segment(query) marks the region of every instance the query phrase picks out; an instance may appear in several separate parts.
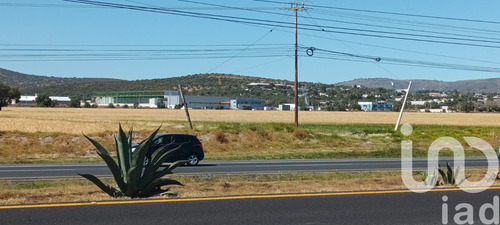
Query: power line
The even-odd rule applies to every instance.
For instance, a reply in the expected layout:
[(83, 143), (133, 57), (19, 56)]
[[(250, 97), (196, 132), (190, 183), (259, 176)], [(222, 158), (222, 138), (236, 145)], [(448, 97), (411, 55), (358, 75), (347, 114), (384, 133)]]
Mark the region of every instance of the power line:
[(428, 18), (432, 19), (449, 20), (453, 21), (472, 22), (477, 23), (496, 24), (500, 24), (500, 21), (483, 20), (473, 19), (469, 19), (452, 17), (434, 16), (430, 15), (414, 14), (406, 13), (402, 13), (383, 11), (368, 10), (358, 9), (348, 8), (338, 7), (319, 5), (312, 5), (312, 7), (318, 7), (332, 9), (350, 11), (381, 14), (390, 15), (404, 16), (409, 17)]
[(459, 70), (481, 72), (500, 73), (500, 68), (496, 67), (490, 67), (467, 65), (461, 64), (457, 64), (438, 62), (434, 62), (418, 60), (405, 59), (386, 57), (381, 57), (365, 55), (359, 55), (341, 52), (329, 50), (318, 48), (316, 48), (316, 52), (324, 53), (328, 56), (317, 56), (326, 59), (330, 56), (334, 56), (330, 59), (339, 59), (339, 57), (346, 59), (348, 62), (350, 58), (356, 58), (355, 61), (367, 62), (372, 61), (373, 63), (373, 59), (380, 59), (374, 61), (384, 64), (397, 65), (410, 66), (423, 67), (445, 69)]
[[(475, 19), (471, 19), (452, 17), (437, 16), (429, 15), (417, 14), (403, 13), (384, 11), (369, 10), (340, 7), (329, 6), (321, 5), (317, 5), (311, 4), (310, 7), (312, 8), (316, 7), (332, 9), (347, 11), (351, 11), (369, 13), (392, 15), (411, 17), (427, 18), (434, 19), (447, 20), (467, 22), (481, 23), (494, 24), (500, 24), (500, 21), (484, 20)], [(253, 1), (281, 4), (288, 4), (287, 2), (267, 0), (255, 0)]]
[[(305, 24), (301, 24), (301, 30), (318, 31), (333, 32), (341, 34), (369, 37), (393, 39), (411, 41), (415, 41), (433, 43), (448, 44), (477, 47), (496, 48), (500, 48), (498, 45), (484, 44), (485, 43), (489, 43), (500, 44), (500, 42), (483, 40), (458, 38), (429, 35), (421, 35), (396, 32), (387, 32), (381, 31), (340, 27), (325, 26), (325, 28), (331, 29), (333, 30), (320, 30), (310, 27), (315, 25)], [(256, 25), (273, 26), (284, 28), (293, 28), (290, 23), (268, 20), (229, 16), (181, 11), (177, 10), (168, 10), (157, 8), (143, 7), (130, 5), (116, 4), (84, 0), (64, 0), (64, 1), (96, 5), (135, 10), (150, 12), (184, 16), (217, 20), (222, 21)], [(469, 42), (479, 42), (477, 43), (467, 43)], [(445, 39), (443, 40), (434, 40), (436, 39)]]
[[(375, 27), (379, 28), (383, 28), (409, 31), (426, 33), (447, 35), (464, 37), (475, 38), (480, 38), (492, 40), (500, 40), (499, 38), (484, 37), (472, 35), (467, 35), (454, 33), (440, 32), (424, 30), (416, 29), (412, 29), (399, 27), (389, 26), (378, 25), (363, 23), (354, 22), (328, 19), (324, 18), (314, 18), (306, 11), (311, 19), (323, 21), (343, 23), (347, 24), (356, 25)], [(180, 0), (178, 1), (204, 5), (213, 6), (221, 8), (230, 9), (242, 10), (254, 12), (263, 13), (274, 15), (286, 15), (281, 13), (270, 12), (253, 9), (242, 7), (227, 6), (218, 4), (208, 3), (201, 2), (189, 0)]]

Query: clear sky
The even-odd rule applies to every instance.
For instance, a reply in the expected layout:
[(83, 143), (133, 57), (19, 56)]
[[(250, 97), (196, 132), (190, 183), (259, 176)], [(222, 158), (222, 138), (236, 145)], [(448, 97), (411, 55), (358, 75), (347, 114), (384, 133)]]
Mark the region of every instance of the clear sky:
[[(57, 0), (0, 0), (0, 67), (29, 74), (64, 77), (101, 77), (125, 79), (129, 80), (163, 78), (211, 72), (294, 80), (294, 12), (285, 9), (291, 5), (280, 3), (289, 1), (213, 0), (195, 0), (191, 2), (172, 0), (113, 0), (104, 2), (130, 5), (154, 12), (94, 6)], [(304, 1), (305, 11), (299, 11), (299, 81), (334, 83), (358, 78), (429, 79), (449, 81), (500, 77), (500, 1), (430, 0), (411, 1), (391, 0), (378, 1), (326, 0)], [(312, 56), (306, 56), (307, 47), (317, 48)], [(435, 17), (456, 18), (452, 19), (440, 19)], [(409, 14), (418, 16), (399, 15), (395, 14)]]

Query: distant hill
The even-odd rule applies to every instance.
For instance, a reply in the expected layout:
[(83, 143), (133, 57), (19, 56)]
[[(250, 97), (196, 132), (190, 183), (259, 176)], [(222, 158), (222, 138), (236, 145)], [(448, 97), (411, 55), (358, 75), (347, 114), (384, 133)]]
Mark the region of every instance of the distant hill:
[[(426, 90), (433, 91), (452, 91), (457, 90), (463, 92), (500, 92), (500, 78), (491, 78), (493, 79), (488, 79), (466, 80), (462, 81), (448, 82), (433, 80), (412, 80), (412, 91)], [(371, 88), (385, 88), (389, 89), (393, 87), (390, 86), (393, 81), (395, 89), (406, 89), (410, 80), (399, 80), (384, 78), (367, 78), (365, 79), (357, 79), (345, 82), (338, 83), (337, 85), (347, 85), (345, 86), (359, 85)]]
[(44, 93), (52, 95), (69, 95), (75, 93), (75, 92), (79, 94), (86, 92), (85, 90), (91, 90), (99, 86), (105, 87), (114, 86), (120, 83), (127, 82), (125, 81), (116, 79), (100, 78), (65, 78), (44, 76), (30, 75), (12, 71), (0, 68), (0, 81), (12, 87), (18, 88), (23, 95), (31, 95), (37, 93)]
[[(0, 81), (12, 87), (19, 89), (23, 95), (44, 94), (64, 96), (70, 96), (74, 95), (83, 96), (90, 96), (96, 92), (129, 91), (153, 91), (176, 90), (179, 84), (186, 88), (188, 93), (199, 95), (224, 95), (237, 96), (244, 92), (248, 83), (262, 83), (292, 85), (291, 81), (255, 77), (224, 74), (199, 74), (179, 77), (165, 78), (161, 79), (137, 80), (132, 81), (116, 79), (90, 78), (65, 78), (42, 76), (24, 74), (0, 68)], [(223, 85), (219, 86), (219, 77)]]
[[(152, 91), (175, 90), (180, 83), (190, 95), (215, 95), (256, 97), (273, 103), (280, 102), (293, 102), (293, 89), (284, 87), (294, 85), (292, 81), (226, 74), (200, 74), (178, 77), (132, 81), (116, 79), (98, 78), (66, 78), (32, 75), (25, 74), (0, 68), (0, 81), (12, 87), (19, 88), (23, 95), (45, 94), (63, 96), (82, 96), (86, 98), (92, 96), (97, 92), (128, 91)], [(500, 92), (500, 78), (447, 82), (432, 80), (413, 80), (412, 91), (424, 90), (437, 91), (451, 91), (455, 90), (481, 92)], [(339, 86), (348, 86), (359, 85), (370, 88), (382, 88), (391, 89), (391, 81), (396, 89), (403, 89), (407, 87), (409, 80), (398, 80), (383, 78), (369, 78), (367, 79), (360, 79), (334, 84), (327, 84), (307, 82), (301, 82), (300, 87), (309, 89), (310, 97), (335, 89)], [(273, 84), (269, 87), (248, 86), (249, 83), (266, 83)], [(218, 85), (220, 77), (222, 85)]]

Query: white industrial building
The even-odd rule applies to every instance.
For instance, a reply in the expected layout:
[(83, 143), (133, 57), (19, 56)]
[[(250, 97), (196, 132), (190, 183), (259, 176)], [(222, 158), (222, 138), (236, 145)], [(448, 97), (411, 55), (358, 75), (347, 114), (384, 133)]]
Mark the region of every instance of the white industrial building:
[[(14, 103), (14, 99), (12, 103), (14, 105), (30, 106), (32, 106), (36, 105), (36, 98), (39, 96), (36, 94), (33, 96), (21, 95), (19, 101), (15, 102)], [(63, 96), (49, 96), (49, 97), (53, 102), (54, 100), (58, 102), (58, 104), (69, 104), (71, 100), (69, 97)]]

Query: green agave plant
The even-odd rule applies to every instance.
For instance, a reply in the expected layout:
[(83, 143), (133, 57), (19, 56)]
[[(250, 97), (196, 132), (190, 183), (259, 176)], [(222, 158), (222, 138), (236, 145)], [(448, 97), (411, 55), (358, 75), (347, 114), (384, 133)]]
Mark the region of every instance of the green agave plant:
[(90, 174), (78, 174), (91, 181), (110, 196), (115, 197), (127, 196), (132, 198), (139, 197), (145, 197), (160, 193), (160, 187), (166, 185), (183, 185), (177, 181), (170, 179), (164, 175), (172, 174), (172, 170), (181, 165), (187, 162), (184, 160), (175, 162), (166, 167), (160, 168), (162, 165), (179, 147), (168, 151), (169, 145), (162, 147), (153, 153), (151, 157), (151, 162), (144, 167), (143, 164), (145, 156), (153, 141), (154, 136), (156, 135), (160, 128), (159, 128), (140, 144), (132, 154), (131, 150), (132, 140), (132, 128), (129, 132), (127, 137), (120, 124), (118, 134), (114, 136), (117, 154), (118, 163), (113, 159), (105, 148), (101, 144), (89, 137), (85, 136), (97, 149), (97, 153), (105, 162), (111, 171), (116, 183), (116, 188), (105, 184), (95, 176)]
[(449, 185), (461, 184), (465, 179), (463, 179), (457, 183), (456, 178), (457, 173), (460, 171), (461, 167), (460, 165), (455, 171), (451, 168), (451, 167), (447, 161), (446, 164), (446, 172), (440, 168), (438, 168), (438, 171), (442, 178), (444, 184)]
[(433, 186), (437, 185), (438, 179), (438, 177), (435, 171), (431, 174), (429, 174), (426, 172), (424, 173), (422, 179), (425, 185), (435, 187)]

